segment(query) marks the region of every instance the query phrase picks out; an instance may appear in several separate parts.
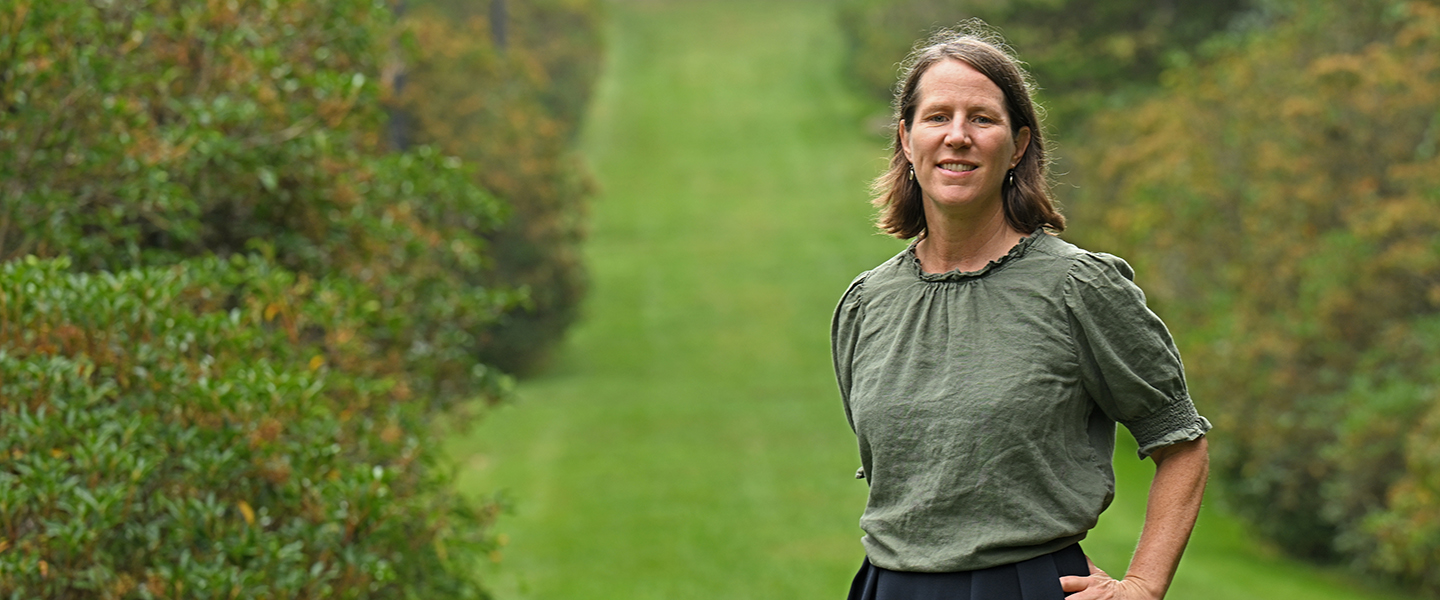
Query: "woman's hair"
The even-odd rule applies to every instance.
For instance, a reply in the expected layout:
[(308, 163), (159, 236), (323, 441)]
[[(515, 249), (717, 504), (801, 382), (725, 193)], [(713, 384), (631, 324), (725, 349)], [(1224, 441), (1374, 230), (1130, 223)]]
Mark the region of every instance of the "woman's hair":
[(1002, 185), (1003, 211), (1008, 224), (1016, 230), (1027, 234), (1043, 226), (1058, 232), (1065, 228), (1065, 219), (1054, 206), (1049, 186), (1049, 166), (1038, 108), (1030, 97), (1034, 84), (1003, 39), (980, 20), (971, 18), (956, 29), (941, 30), (912, 52), (902, 65), (903, 75), (897, 86), (892, 104), (895, 121), (895, 135), (889, 169), (873, 181), (872, 189), (876, 195), (872, 203), (881, 209), (877, 224), (880, 229), (898, 238), (907, 239), (921, 235), (927, 228), (921, 188), (910, 176), (911, 165), (904, 153), (898, 127), (910, 128), (919, 102), (919, 85), (922, 75), (931, 67), (947, 59), (959, 60), (971, 66), (995, 83), (1003, 93), (1013, 136), (1023, 127), (1030, 127), (1029, 146), (1014, 169), (1014, 185), (1010, 185), (1008, 176)]

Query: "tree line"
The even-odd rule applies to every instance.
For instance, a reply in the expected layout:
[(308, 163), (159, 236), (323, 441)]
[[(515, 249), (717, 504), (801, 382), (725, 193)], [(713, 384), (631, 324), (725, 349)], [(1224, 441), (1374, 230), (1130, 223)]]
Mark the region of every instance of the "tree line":
[(853, 0), (842, 9), (852, 79), (870, 95), (887, 98), (897, 59), (931, 28), (978, 16), (1004, 32), (1041, 84), (1059, 150), (1057, 192), (1072, 223), (1066, 235), (1093, 249), (1115, 252), (1132, 261), (1152, 306), (1171, 326), (1183, 351), (1197, 405), (1215, 421), (1214, 474), (1221, 500), (1285, 550), (1295, 555), (1395, 580), (1430, 597), (1440, 597), (1440, 362), (1440, 120), (1440, 5), (1431, 1), (1244, 0), (1212, 3), (1039, 1)]

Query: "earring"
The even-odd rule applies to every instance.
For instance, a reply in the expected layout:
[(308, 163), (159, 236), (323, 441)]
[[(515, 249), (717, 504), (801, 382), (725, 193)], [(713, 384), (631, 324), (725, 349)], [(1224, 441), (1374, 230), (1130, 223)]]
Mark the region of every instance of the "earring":
[(916, 178), (916, 176), (913, 164), (909, 165), (909, 180), (914, 181)]
[(1013, 168), (1009, 170), (1007, 177), (1007, 182), (1010, 187), (1015, 187), (1015, 171)]

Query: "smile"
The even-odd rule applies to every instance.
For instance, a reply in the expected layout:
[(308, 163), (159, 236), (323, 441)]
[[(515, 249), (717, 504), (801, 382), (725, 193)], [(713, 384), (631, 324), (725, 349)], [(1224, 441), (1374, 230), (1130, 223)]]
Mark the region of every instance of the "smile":
[(939, 169), (950, 172), (955, 172), (960, 173), (972, 171), (978, 168), (977, 166), (954, 163), (942, 163), (938, 165)]

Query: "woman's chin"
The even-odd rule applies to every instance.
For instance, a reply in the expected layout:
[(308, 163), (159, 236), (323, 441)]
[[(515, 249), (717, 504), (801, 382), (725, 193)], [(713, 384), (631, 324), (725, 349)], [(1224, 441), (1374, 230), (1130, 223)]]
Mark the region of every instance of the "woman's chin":
[(999, 193), (988, 196), (981, 196), (965, 191), (956, 190), (949, 193), (944, 193), (933, 195), (927, 194), (925, 198), (928, 204), (944, 212), (982, 213), (991, 210), (999, 210), (1001, 206), (1001, 199)]

